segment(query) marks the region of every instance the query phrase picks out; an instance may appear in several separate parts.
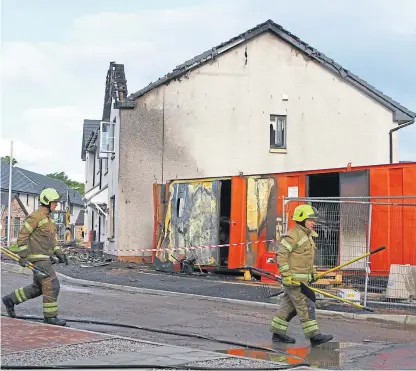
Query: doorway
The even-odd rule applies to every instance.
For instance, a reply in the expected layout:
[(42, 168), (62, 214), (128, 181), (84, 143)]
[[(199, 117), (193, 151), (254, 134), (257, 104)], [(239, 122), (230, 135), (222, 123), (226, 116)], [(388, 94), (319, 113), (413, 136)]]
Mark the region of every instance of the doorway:
[(308, 197), (340, 197), (340, 177), (338, 172), (333, 173), (314, 174), (308, 176)]
[[(231, 179), (227, 180), (221, 180), (220, 208), (220, 217), (219, 240), (219, 245), (229, 244), (230, 238), (230, 228), (231, 206)], [(219, 265), (222, 267), (228, 267), (228, 262), (229, 246), (219, 247)]]
[[(340, 203), (311, 202), (318, 209), (321, 221), (316, 228), (318, 235), (316, 242), (318, 248), (316, 252), (316, 265), (321, 268), (326, 268), (336, 266), (339, 260), (340, 216)], [(338, 172), (332, 173), (314, 174), (308, 176), (308, 197), (340, 197), (340, 176)]]

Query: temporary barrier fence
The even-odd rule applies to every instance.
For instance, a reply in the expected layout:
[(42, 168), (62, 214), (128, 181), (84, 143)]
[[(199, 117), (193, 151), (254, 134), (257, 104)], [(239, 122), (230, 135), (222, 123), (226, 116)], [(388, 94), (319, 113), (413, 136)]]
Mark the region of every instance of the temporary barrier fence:
[(317, 249), (315, 262), (319, 270), (326, 270), (383, 245), (387, 246), (387, 250), (381, 253), (343, 268), (341, 279), (324, 279), (317, 282), (338, 295), (350, 299), (360, 301), (365, 305), (371, 305), (389, 310), (396, 310), (401, 309), (416, 312), (416, 243), (416, 196), (385, 196), (383, 197), (290, 198), (283, 199), (283, 228), (285, 232), (294, 225), (291, 216), (296, 206), (307, 203), (318, 209), (319, 217), (316, 229), (319, 235), (316, 239)]
[[(116, 253), (116, 254), (128, 252), (131, 253), (156, 252), (164, 252), (168, 253), (174, 251), (189, 251), (201, 249), (205, 249), (226, 247), (241, 246), (245, 246), (254, 244), (258, 244), (272, 242), (276, 240), (266, 240), (250, 241), (238, 243), (226, 244), (206, 245), (194, 246), (175, 248), (166, 248), (144, 249), (105, 249), (105, 253)], [(79, 248), (75, 247), (70, 249), (74, 251), (78, 250), (81, 251), (85, 251), (85, 248)], [(94, 251), (92, 250), (102, 251), (102, 249), (98, 249), (88, 248), (87, 251)]]

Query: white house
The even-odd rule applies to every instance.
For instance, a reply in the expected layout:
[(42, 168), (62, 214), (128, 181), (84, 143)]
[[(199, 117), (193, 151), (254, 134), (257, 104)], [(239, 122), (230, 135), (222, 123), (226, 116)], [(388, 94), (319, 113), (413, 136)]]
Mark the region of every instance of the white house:
[(152, 248), (155, 204), (153, 190), (155, 184), (163, 185), (174, 180), (186, 182), (241, 175), (254, 175), (340, 167), (352, 162), (353, 166), (385, 163), (398, 161), (397, 128), (414, 122), (416, 114), (405, 108), (280, 26), (270, 20), (227, 41), (178, 66), (175, 70), (130, 96), (116, 107), (122, 108), (115, 119), (106, 117), (114, 134), (114, 171), (112, 182), (116, 202), (113, 231), (117, 256), (139, 256), (138, 250)]
[(87, 231), (85, 238), (93, 246), (97, 245), (104, 248), (108, 252), (114, 251), (115, 247), (116, 231), (115, 227), (116, 221), (115, 207), (117, 198), (117, 193), (119, 158), (118, 154), (119, 148), (119, 143), (113, 139), (119, 137), (120, 118), (118, 106), (125, 98), (127, 94), (127, 88), (123, 65), (111, 62), (107, 75), (102, 120), (84, 120), (81, 157), (85, 164), (85, 196), (87, 207), (84, 223)]

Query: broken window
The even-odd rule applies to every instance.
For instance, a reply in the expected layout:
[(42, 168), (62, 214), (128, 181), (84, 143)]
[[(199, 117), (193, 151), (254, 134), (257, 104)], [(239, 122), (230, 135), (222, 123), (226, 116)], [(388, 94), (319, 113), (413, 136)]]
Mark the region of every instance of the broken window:
[(286, 149), (286, 135), (287, 115), (270, 115), (270, 148)]
[(178, 218), (182, 218), (184, 210), (185, 205), (184, 203), (184, 199), (182, 198), (178, 198), (177, 201), (177, 216)]

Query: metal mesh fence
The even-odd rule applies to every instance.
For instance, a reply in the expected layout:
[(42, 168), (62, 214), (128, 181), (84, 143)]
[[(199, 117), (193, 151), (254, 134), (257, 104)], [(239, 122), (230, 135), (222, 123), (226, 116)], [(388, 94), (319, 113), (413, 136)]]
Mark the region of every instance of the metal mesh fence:
[(416, 196), (408, 197), (314, 198), (285, 198), (283, 208), (284, 230), (286, 231), (295, 225), (291, 217), (296, 206), (307, 203), (317, 208), (319, 212), (319, 222), (316, 230), (320, 236), (316, 240), (317, 248), (315, 263), (320, 273), (364, 254), (381, 246), (388, 247), (384, 251), (353, 263), (319, 280), (315, 285), (339, 296), (387, 311), (397, 311), (416, 312), (416, 227)]
[[(16, 243), (17, 238), (21, 227), (23, 222), (21, 221), (17, 221), (19, 222), (12, 222), (10, 228), (10, 243), (12, 244)], [(1, 241), (1, 245), (6, 247), (7, 243), (7, 238), (8, 230), (7, 225), (2, 225), (2, 227), (0, 231)]]

